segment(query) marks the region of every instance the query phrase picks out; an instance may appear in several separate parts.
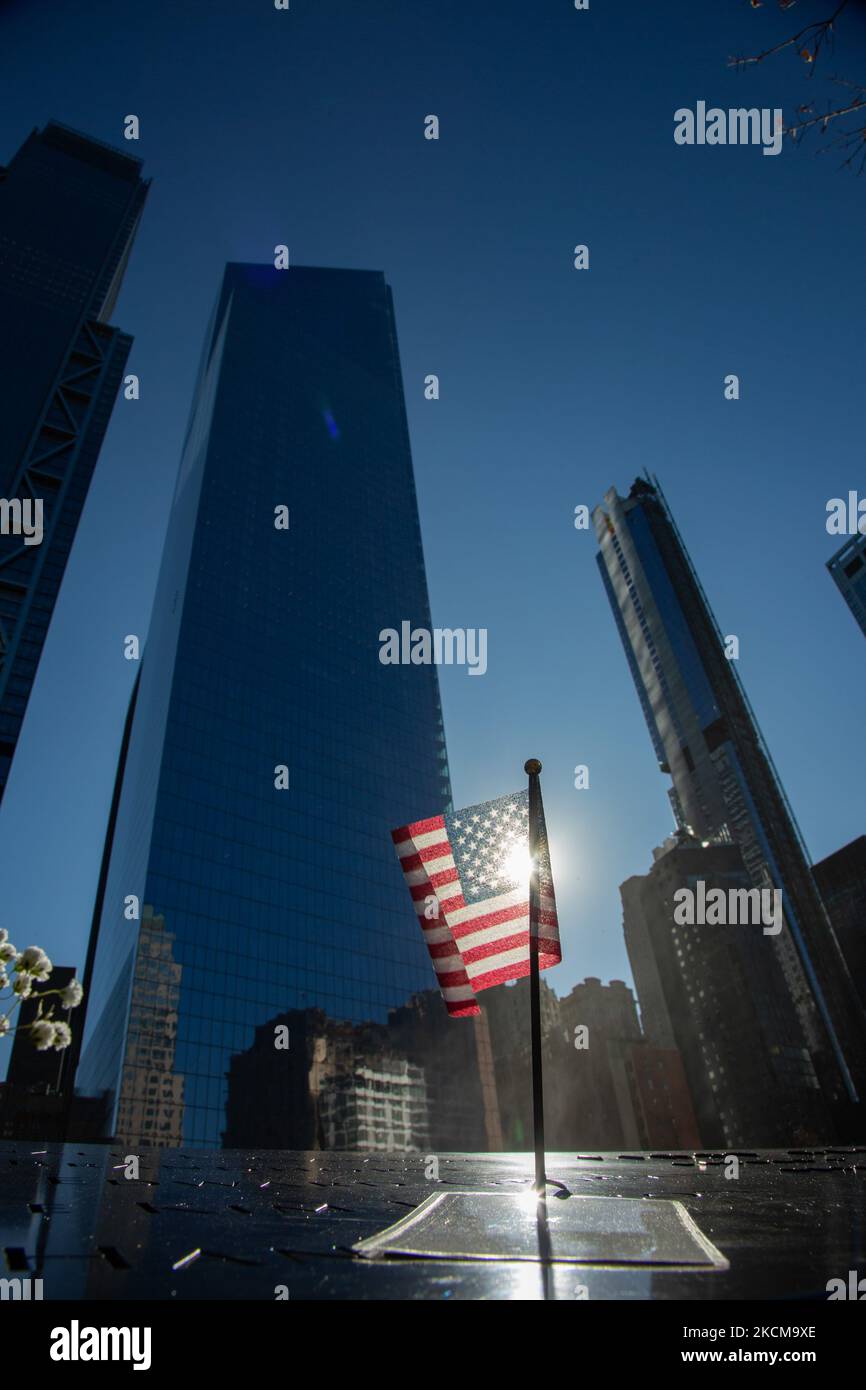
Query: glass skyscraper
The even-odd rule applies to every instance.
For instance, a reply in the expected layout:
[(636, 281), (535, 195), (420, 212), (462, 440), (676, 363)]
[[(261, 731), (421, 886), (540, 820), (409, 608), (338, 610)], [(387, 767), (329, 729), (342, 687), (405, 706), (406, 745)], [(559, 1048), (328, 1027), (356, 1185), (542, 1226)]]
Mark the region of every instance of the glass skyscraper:
[(442, 1132), (450, 1085), (466, 1098), (469, 1144), (485, 1147), (476, 1029), (447, 1018), (389, 834), (392, 828), (450, 805), (450, 786), (436, 668), (379, 662), (379, 632), (405, 620), (430, 628), (428, 597), (390, 288), (380, 272), (228, 265), (205, 344), (176, 490), (125, 761), (96, 937), (77, 1091), (107, 1098), (106, 1129), (140, 1143), (300, 1147), (421, 1148)]
[[(707, 927), (707, 931), (727, 934), (732, 967), (740, 971), (743, 1004), (759, 1019), (770, 1064), (765, 1102), (770, 1109), (794, 1115), (807, 1107), (820, 1123), (814, 1092), (819, 1087), (826, 1110), (825, 1134), (832, 1134), (831, 1112), (845, 1131), (859, 1125), (866, 1077), (864, 1017), (810, 870), (809, 860), (779, 780), (718, 627), (658, 484), (638, 479), (625, 499), (611, 489), (594, 513), (600, 569), (661, 770), (671, 777), (670, 799), (678, 832), (700, 845), (736, 844), (752, 886), (781, 888), (785, 923), (778, 935), (762, 935), (759, 928)], [(748, 958), (758, 948), (769, 958), (758, 968)]]
[(40, 656), (90, 481), (130, 349), (132, 338), (109, 325), (147, 192), (140, 161), (54, 122), (31, 134), (6, 168), (0, 172), (0, 500), (15, 507), (42, 505), (42, 539), (28, 542), (8, 506), (0, 540), (0, 795), (2, 799)]
[(856, 535), (848, 538), (844, 544), (831, 558), (827, 563), (827, 568), (849, 607), (862, 632), (866, 635), (866, 535)]

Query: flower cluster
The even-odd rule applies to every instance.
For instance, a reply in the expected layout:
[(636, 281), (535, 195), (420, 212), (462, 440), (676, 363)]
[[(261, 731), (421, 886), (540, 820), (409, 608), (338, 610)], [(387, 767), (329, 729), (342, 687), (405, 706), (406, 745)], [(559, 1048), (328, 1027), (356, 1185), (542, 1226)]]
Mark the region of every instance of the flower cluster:
[[(72, 1033), (68, 1023), (54, 1018), (54, 1003), (49, 1003), (46, 1010), (46, 1000), (56, 995), (64, 1011), (74, 1009), (82, 1002), (83, 990), (78, 980), (74, 978), (63, 988), (34, 991), (34, 985), (47, 982), (53, 969), (52, 963), (40, 946), (30, 946), (21, 952), (9, 941), (6, 929), (0, 929), (0, 990), (11, 988), (11, 994), (6, 996), (6, 1002), (11, 1002), (11, 1008), (4, 1014), (0, 1013), (0, 1035), (12, 1032), (11, 1015), (23, 1000), (33, 996), (37, 1001), (37, 1016), (30, 1024), (18, 1024), (18, 1029), (27, 1032), (37, 1050), (44, 1051), (52, 1048), (59, 1051), (68, 1047), (72, 1039)], [(13, 976), (11, 981), (8, 973), (10, 968)]]

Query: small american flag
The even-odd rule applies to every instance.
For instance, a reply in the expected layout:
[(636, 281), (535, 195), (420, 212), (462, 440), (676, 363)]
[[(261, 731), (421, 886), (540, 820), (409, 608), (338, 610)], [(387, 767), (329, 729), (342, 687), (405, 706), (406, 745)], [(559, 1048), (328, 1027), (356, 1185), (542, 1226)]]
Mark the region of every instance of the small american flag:
[[(456, 1016), (479, 1014), (477, 992), (529, 974), (529, 811), (527, 790), (405, 826), (391, 832), (449, 1014)], [(546, 969), (561, 962), (558, 922), (546, 832), (542, 812), (535, 836), (539, 891), (539, 969)]]

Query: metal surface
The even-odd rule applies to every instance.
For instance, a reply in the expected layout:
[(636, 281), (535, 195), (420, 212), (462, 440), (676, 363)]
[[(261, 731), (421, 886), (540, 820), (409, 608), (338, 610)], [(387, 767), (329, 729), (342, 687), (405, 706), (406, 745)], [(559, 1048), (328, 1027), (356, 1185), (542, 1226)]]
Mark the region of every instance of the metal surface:
[[(436, 1169), (432, 1156), (233, 1151), (201, 1152), (169, 1150), (141, 1154), (139, 1179), (124, 1177), (128, 1149), (64, 1145), (0, 1144), (0, 1224), (6, 1277), (42, 1278), (44, 1299), (431, 1299), (642, 1298), (757, 1299), (827, 1298), (827, 1280), (866, 1270), (866, 1148), (739, 1154), (739, 1177), (725, 1177), (733, 1166), (720, 1154), (547, 1155), (548, 1178), (575, 1195), (677, 1200), (730, 1265), (726, 1270), (610, 1267), (519, 1260), (365, 1259), (352, 1252), (353, 1244), (384, 1230), (436, 1192), (529, 1193), (533, 1179), (532, 1154), (438, 1156), (438, 1181), (424, 1175)], [(548, 1196), (548, 1209), (569, 1199)]]
[(647, 1198), (587, 1196), (558, 1192), (560, 1199), (549, 1202), (539, 1193), (466, 1192), (440, 1192), (424, 1200), (420, 1207), (377, 1236), (362, 1242), (354, 1248), (366, 1256), (410, 1255), (439, 1258), (553, 1261), (609, 1266), (627, 1265), (726, 1268), (728, 1261), (705, 1239), (680, 1202)]

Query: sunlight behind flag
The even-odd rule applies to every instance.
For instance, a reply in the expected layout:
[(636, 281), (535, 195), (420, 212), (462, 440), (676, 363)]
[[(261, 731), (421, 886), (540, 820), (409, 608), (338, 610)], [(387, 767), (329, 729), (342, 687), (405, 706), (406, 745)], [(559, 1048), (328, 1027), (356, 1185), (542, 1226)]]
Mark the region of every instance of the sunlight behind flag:
[[(529, 851), (528, 792), (524, 791), (413, 823), (391, 833), (449, 1013), (457, 1017), (479, 1013), (476, 995), (482, 990), (529, 974), (529, 891), (532, 862)], [(547, 839), (542, 818), (538, 831), (537, 861), (539, 892), (539, 968), (545, 969), (561, 961), (557, 915)]]

